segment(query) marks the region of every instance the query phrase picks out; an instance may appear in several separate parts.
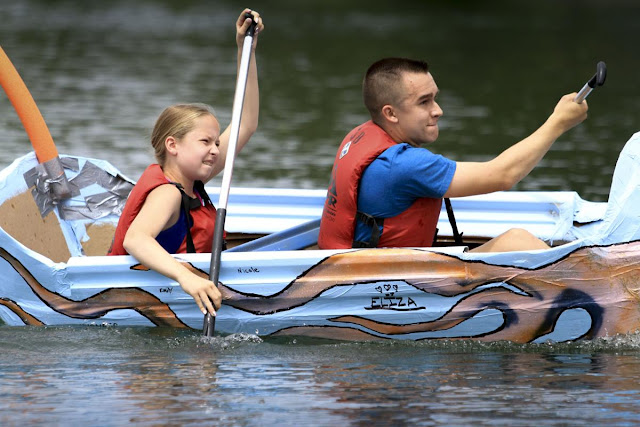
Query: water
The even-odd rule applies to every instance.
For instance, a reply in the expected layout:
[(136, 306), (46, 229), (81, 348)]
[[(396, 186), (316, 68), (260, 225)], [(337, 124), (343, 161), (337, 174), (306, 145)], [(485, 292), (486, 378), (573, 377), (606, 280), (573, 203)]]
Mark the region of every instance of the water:
[(100, 425), (278, 425), (533, 425), (627, 425), (636, 424), (640, 416), (638, 382), (640, 378), (639, 335), (579, 344), (514, 345), (505, 343), (439, 342), (338, 343), (295, 340), (264, 341), (254, 336), (238, 335), (208, 339), (195, 332), (140, 328), (0, 328), (2, 389), (0, 403), (1, 423)]
[[(267, 27), (258, 48), (261, 95), (260, 129), (236, 162), (235, 185), (325, 189), (337, 146), (347, 131), (368, 118), (359, 93), (362, 76), (368, 65), (383, 56), (406, 56), (427, 59), (441, 91), (441, 139), (430, 148), (458, 160), (487, 160), (529, 134), (547, 118), (561, 94), (579, 90), (593, 74), (598, 60), (608, 62), (608, 82), (590, 96), (590, 119), (559, 140), (540, 166), (516, 188), (522, 190), (575, 190), (588, 200), (601, 201), (607, 198), (615, 160), (625, 141), (638, 129), (637, 108), (640, 96), (636, 75), (640, 62), (636, 41), (639, 11), (634, 1), (485, 1), (408, 1), (401, 8), (380, 2), (311, 0), (303, 2), (284, 0), (260, 3)], [(135, 180), (152, 158), (147, 137), (161, 109), (175, 102), (198, 101), (213, 104), (223, 125), (229, 124), (235, 80), (234, 22), (239, 8), (234, 1), (218, 1), (213, 4), (195, 1), (84, 2), (31, 0), (18, 2), (0, 1), (0, 42), (30, 89), (61, 152), (107, 159)], [(3, 131), (0, 167), (31, 149), (25, 133), (8, 100), (0, 96), (0, 127)]]
[[(274, 425), (392, 425), (516, 425), (637, 424), (640, 420), (637, 389), (640, 358), (640, 336), (632, 335), (587, 343), (544, 345), (483, 344), (469, 342), (351, 343), (299, 340), (263, 340), (248, 335), (203, 340), (199, 332), (140, 328), (0, 328), (0, 424), (175, 425)], [(589, 97), (590, 119), (559, 140), (537, 169), (516, 187), (520, 190), (575, 190), (588, 200), (605, 201), (619, 149), (639, 127), (640, 86), (635, 83), (640, 63), (636, 40), (640, 25), (640, 11), (634, 1), (409, 1), (402, 4), (364, 1), (286, 0), (259, 2), (267, 27), (258, 47), (261, 95), (260, 129), (237, 160), (233, 185), (304, 188), (325, 188), (337, 146), (347, 130), (367, 119), (359, 91), (362, 74), (370, 63), (383, 56), (411, 56), (428, 60), (441, 91), (441, 139), (430, 148), (458, 160), (487, 160), (540, 126), (562, 94), (580, 89), (602, 59), (609, 65), (608, 82)], [(0, 43), (25, 81), (42, 112), (60, 152), (107, 159), (135, 180), (152, 158), (147, 139), (156, 117), (164, 107), (175, 102), (200, 101), (213, 104), (223, 125), (230, 121), (235, 71), (233, 22), (242, 7), (232, 0), (209, 3), (194, 1), (0, 1)], [(0, 168), (32, 149), (7, 98), (0, 95)]]

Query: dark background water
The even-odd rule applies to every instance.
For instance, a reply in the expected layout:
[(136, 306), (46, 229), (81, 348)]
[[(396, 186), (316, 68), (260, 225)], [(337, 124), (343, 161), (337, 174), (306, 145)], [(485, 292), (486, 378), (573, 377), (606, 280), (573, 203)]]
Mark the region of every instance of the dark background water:
[[(359, 92), (362, 75), (370, 63), (384, 56), (405, 56), (427, 60), (439, 86), (443, 111), (440, 140), (429, 148), (458, 160), (487, 160), (533, 131), (548, 117), (561, 95), (578, 90), (593, 75), (597, 61), (604, 60), (610, 69), (606, 85), (591, 95), (589, 120), (560, 139), (538, 168), (516, 188), (522, 190), (576, 190), (587, 200), (606, 200), (616, 156), (627, 138), (638, 129), (637, 108), (640, 102), (640, 86), (635, 82), (640, 63), (637, 42), (640, 29), (640, 5), (634, 1), (522, 1), (423, 1), (388, 2), (317, 0), (262, 1), (253, 6), (263, 14), (267, 28), (260, 38), (258, 53), (261, 94), (260, 129), (236, 162), (234, 185), (306, 188), (326, 188), (335, 149), (347, 131), (368, 118)], [(235, 1), (42, 1), (1, 2), (0, 43), (18, 69), (39, 106), (61, 152), (105, 158), (135, 180), (152, 158), (147, 137), (160, 110), (174, 102), (199, 101), (213, 105), (224, 127), (229, 122), (235, 79), (234, 21), (241, 7)], [(22, 127), (6, 97), (0, 97), (0, 127), (3, 131), (0, 166), (31, 149)]]
[[(275, 423), (321, 425), (415, 424), (420, 425), (631, 425), (640, 422), (639, 396), (640, 346), (637, 334), (589, 343), (524, 346), (462, 342), (361, 344), (311, 341), (273, 341), (244, 336), (203, 340), (198, 332), (140, 328), (0, 328), (0, 424), (185, 425), (270, 425)], [(528, 134), (545, 120), (562, 94), (578, 90), (595, 71), (596, 61), (606, 60), (609, 70), (607, 84), (589, 96), (590, 118), (560, 139), (536, 170), (516, 187), (520, 190), (576, 190), (587, 200), (606, 200), (615, 161), (622, 145), (638, 128), (640, 54), (637, 45), (640, 29), (640, 3), (631, 0), (443, 1), (388, 2), (319, 0), (280, 0), (248, 4), (261, 12), (267, 26), (258, 46), (262, 113), (258, 132), (236, 162), (234, 185), (303, 188), (325, 188), (337, 146), (346, 132), (368, 118), (359, 94), (362, 75), (370, 63), (384, 56), (407, 56), (428, 60), (441, 91), (440, 102), (444, 111), (439, 142), (429, 148), (458, 160), (487, 160)], [(21, 74), (45, 117), (60, 152), (107, 159), (135, 180), (152, 158), (147, 137), (160, 110), (174, 102), (197, 101), (213, 104), (223, 124), (229, 123), (235, 80), (234, 22), (243, 5), (233, 1), (30, 1), (0, 1), (0, 43)], [(7, 98), (0, 95), (0, 168), (31, 149), (22, 126)]]

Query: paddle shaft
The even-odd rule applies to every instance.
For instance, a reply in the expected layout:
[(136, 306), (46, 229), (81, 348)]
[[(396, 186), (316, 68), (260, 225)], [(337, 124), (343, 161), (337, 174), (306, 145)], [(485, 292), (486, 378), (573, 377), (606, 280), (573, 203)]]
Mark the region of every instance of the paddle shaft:
[(579, 104), (590, 94), (593, 89), (593, 86), (590, 86), (588, 81), (578, 93), (575, 98), (574, 101)]
[(594, 89), (598, 86), (602, 86), (606, 79), (607, 70), (606, 65), (603, 61), (599, 61), (597, 65), (597, 70), (593, 77), (586, 83), (578, 93), (574, 99), (574, 102), (581, 104), (591, 92)]
[[(235, 157), (247, 81), (251, 56), (252, 44), (256, 26), (255, 18), (251, 14), (247, 13), (244, 18), (251, 18), (252, 22), (245, 36), (238, 75), (233, 105), (229, 140), (218, 205), (212, 245), (209, 279), (217, 286), (219, 277), (221, 262), (221, 255), (223, 243), (224, 226)], [(213, 336), (215, 329), (215, 317), (207, 313), (204, 318), (203, 334), (208, 337)]]

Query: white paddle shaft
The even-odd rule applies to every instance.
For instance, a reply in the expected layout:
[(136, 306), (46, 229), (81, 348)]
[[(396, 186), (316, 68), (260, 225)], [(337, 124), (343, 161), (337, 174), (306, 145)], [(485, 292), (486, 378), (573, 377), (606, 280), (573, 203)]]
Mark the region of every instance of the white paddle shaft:
[(253, 36), (247, 35), (244, 40), (236, 89), (233, 105), (229, 139), (219, 199), (218, 208), (227, 208), (229, 194), (233, 171), (233, 166), (236, 153), (244, 100), (249, 67), (251, 55)]

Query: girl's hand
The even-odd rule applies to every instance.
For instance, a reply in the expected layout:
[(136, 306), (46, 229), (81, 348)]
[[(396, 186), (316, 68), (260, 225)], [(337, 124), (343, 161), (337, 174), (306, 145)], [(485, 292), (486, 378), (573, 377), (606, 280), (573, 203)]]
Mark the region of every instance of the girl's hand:
[(215, 309), (219, 308), (221, 304), (221, 294), (213, 282), (190, 272), (187, 272), (184, 276), (179, 278), (178, 282), (185, 292), (192, 296), (203, 314), (209, 313), (213, 316), (217, 315)]
[(245, 19), (245, 13), (249, 13), (253, 15), (253, 21), (257, 22), (255, 33), (253, 40), (252, 48), (255, 49), (257, 42), (259, 32), (260, 34), (264, 29), (264, 25), (261, 18), (259, 13), (247, 8), (242, 11), (236, 23), (236, 40), (238, 47), (242, 47), (246, 33), (248, 29), (252, 22), (252, 19)]

